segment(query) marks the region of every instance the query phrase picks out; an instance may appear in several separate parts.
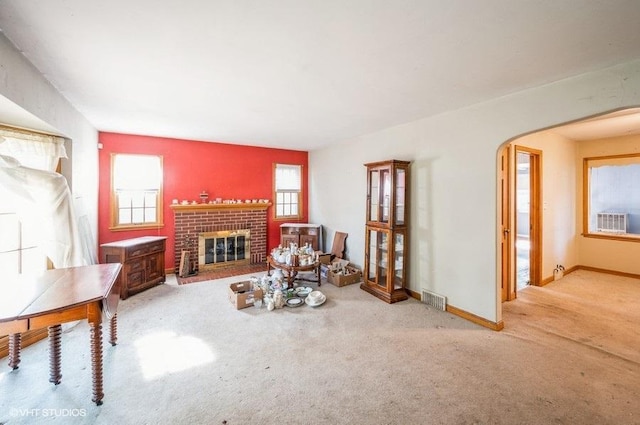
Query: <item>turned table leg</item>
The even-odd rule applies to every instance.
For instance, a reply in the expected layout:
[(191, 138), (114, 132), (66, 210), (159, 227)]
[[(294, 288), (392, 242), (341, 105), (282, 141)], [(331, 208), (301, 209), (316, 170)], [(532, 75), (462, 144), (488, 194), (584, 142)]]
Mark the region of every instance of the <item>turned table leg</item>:
[(110, 320), (110, 339), (109, 341), (112, 346), (115, 346), (117, 342), (117, 314), (114, 314)]
[(13, 370), (18, 369), (20, 361), (21, 341), (21, 334), (19, 333), (9, 335), (9, 365)]
[(101, 323), (90, 322), (91, 350), (91, 357), (93, 381), (93, 396), (92, 401), (96, 403), (96, 405), (102, 405), (102, 400), (104, 396), (103, 387), (103, 369), (102, 346), (102, 327)]
[(297, 275), (299, 273), (296, 271), (290, 271), (287, 277), (287, 283), (288, 283), (287, 287), (288, 289), (292, 289), (294, 287), (294, 283)]
[(319, 264), (316, 269), (317, 280), (318, 286), (321, 286), (321, 265)]
[(61, 334), (62, 332), (60, 323), (59, 324), (48, 327), (49, 353), (50, 367), (50, 375), (49, 382), (58, 385), (61, 381)]

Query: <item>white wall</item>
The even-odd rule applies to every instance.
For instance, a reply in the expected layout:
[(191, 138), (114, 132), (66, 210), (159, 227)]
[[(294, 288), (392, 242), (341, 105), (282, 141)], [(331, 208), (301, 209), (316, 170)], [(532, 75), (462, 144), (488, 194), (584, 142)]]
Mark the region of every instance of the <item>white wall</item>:
[(419, 293), (423, 287), (446, 296), (449, 304), (493, 322), (502, 321), (498, 289), (499, 270), (497, 211), (497, 152), (500, 145), (516, 136), (610, 110), (640, 104), (640, 62), (636, 61), (600, 71), (586, 74), (465, 108), (401, 125), (344, 142), (328, 148), (310, 152), (310, 221), (325, 224), (331, 239), (333, 230), (347, 231), (348, 259), (359, 265), (363, 264), (364, 248), (365, 162), (395, 158), (412, 160), (412, 195), (409, 271), (409, 288)]
[[(0, 122), (10, 125), (25, 126), (44, 131), (56, 130), (57, 133), (71, 139), (71, 143), (66, 145), (69, 159), (62, 162), (63, 172), (71, 187), (74, 197), (81, 197), (83, 206), (86, 211), (93, 237), (97, 241), (98, 149), (97, 151), (98, 132), (38, 71), (13, 45), (4, 35), (0, 32), (0, 96), (4, 98), (0, 104), (11, 107), (8, 109), (0, 109)], [(18, 108), (22, 108), (22, 113), (17, 112)]]

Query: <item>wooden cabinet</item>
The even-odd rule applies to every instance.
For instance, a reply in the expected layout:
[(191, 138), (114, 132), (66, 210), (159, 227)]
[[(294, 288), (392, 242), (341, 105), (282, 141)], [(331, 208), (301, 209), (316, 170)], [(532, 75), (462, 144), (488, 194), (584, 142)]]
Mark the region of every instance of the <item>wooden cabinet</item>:
[(290, 243), (294, 243), (300, 246), (304, 246), (307, 242), (312, 246), (315, 251), (322, 250), (322, 226), (318, 224), (292, 223), (285, 223), (280, 226), (281, 232), (281, 238), (280, 243), (283, 247), (287, 247)]
[(166, 244), (166, 237), (155, 237), (149, 236), (108, 243), (101, 245), (102, 251), (101, 263), (121, 263), (123, 267), (121, 278), (120, 298), (125, 300), (128, 296), (142, 291), (165, 281), (164, 259)]
[(409, 173), (410, 162), (406, 161), (391, 160), (380, 162), (365, 164), (367, 168), (367, 191), (364, 277), (360, 288), (389, 303), (405, 300), (409, 297), (406, 290), (406, 272), (408, 255)]

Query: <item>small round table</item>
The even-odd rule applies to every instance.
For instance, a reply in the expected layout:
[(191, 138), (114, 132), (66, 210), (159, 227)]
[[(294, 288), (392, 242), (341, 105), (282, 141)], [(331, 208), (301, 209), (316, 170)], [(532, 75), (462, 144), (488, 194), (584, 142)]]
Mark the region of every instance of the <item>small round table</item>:
[[(283, 274), (284, 274), (288, 284), (288, 288), (292, 288), (295, 280), (299, 280), (311, 282), (316, 282), (321, 287), (321, 279), (320, 266), (321, 264), (319, 260), (311, 264), (294, 266), (277, 262), (270, 254), (267, 258), (267, 275), (270, 276), (271, 268), (283, 270)], [(299, 277), (297, 273), (305, 271), (315, 271), (316, 276), (315, 280)]]

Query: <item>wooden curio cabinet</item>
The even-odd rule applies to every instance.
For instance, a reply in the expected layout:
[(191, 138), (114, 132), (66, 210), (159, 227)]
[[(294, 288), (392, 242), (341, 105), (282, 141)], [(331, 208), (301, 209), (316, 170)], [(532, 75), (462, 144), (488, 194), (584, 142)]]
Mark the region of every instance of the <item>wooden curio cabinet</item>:
[(364, 275), (360, 288), (389, 303), (405, 300), (409, 297), (406, 290), (406, 273), (408, 253), (408, 220), (409, 208), (408, 197), (409, 169), (410, 161), (389, 160), (380, 162), (365, 164), (367, 168), (367, 196)]

